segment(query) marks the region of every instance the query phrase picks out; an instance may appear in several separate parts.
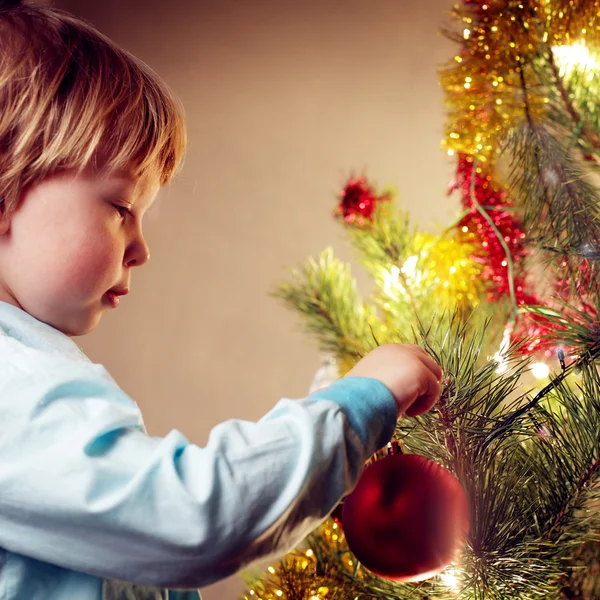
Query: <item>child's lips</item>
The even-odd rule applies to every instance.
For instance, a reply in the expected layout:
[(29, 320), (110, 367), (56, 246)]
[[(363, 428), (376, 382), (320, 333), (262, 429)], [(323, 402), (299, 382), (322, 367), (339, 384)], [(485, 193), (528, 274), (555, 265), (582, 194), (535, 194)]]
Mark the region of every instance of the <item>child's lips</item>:
[(110, 291), (106, 293), (106, 295), (109, 301), (113, 308), (116, 308), (119, 304), (119, 296), (114, 292)]
[(117, 287), (108, 291), (106, 294), (107, 297), (112, 306), (115, 308), (119, 305), (119, 296), (129, 294), (129, 288), (123, 287), (117, 288)]

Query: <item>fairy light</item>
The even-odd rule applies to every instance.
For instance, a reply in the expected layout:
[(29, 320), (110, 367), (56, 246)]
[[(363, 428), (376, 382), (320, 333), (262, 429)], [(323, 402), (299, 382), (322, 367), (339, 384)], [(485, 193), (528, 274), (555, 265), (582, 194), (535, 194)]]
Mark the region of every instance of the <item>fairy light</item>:
[(459, 585), (457, 573), (454, 569), (448, 569), (440, 574), (440, 578), (446, 587), (455, 592), (459, 591)]
[(416, 278), (417, 271), (418, 255), (413, 255), (406, 260), (403, 265), (401, 271), (408, 276), (412, 278)]
[(549, 377), (550, 370), (547, 364), (540, 362), (532, 364), (531, 369), (530, 369), (533, 376), (537, 379), (545, 379)]
[(390, 297), (396, 297), (399, 286), (399, 279), (400, 269), (395, 264), (389, 269), (382, 269), (383, 285), (383, 289), (385, 294)]
[(584, 41), (569, 45), (554, 46), (552, 50), (559, 67), (559, 73), (561, 77), (570, 74), (576, 68), (581, 68), (589, 72), (588, 77), (591, 77), (596, 70), (600, 67), (600, 63), (590, 52)]
[(499, 350), (494, 354), (492, 358), (499, 364), (495, 372), (499, 374), (504, 373), (508, 367), (508, 363), (506, 357), (507, 350), (510, 343), (511, 329), (510, 325), (507, 325), (504, 330), (502, 339)]

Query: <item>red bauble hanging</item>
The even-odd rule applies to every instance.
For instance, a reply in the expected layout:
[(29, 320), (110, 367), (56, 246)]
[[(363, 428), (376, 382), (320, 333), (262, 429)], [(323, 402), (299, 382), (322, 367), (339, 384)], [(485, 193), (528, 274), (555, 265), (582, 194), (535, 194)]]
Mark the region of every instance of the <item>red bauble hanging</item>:
[(381, 577), (400, 582), (421, 581), (439, 573), (454, 560), (464, 544), (469, 530), (469, 509), (466, 495), (458, 480), (446, 469), (437, 463), (422, 456), (411, 454), (389, 455), (369, 465), (362, 474), (356, 487), (344, 500), (342, 516), (344, 534), (350, 549), (363, 566)]

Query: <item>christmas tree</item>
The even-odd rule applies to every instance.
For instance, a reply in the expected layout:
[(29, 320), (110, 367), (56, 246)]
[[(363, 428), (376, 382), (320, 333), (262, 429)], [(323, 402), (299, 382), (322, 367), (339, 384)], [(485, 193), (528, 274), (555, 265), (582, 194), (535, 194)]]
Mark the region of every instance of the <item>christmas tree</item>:
[(295, 271), (275, 294), (300, 315), (339, 378), (363, 355), (377, 345), (390, 342), (416, 342), (436, 358), (444, 370), (441, 398), (433, 410), (419, 417), (399, 420), (392, 445), (372, 458), (368, 469), (394, 448), (431, 459), (452, 473), (466, 494), (470, 512), (469, 532), (459, 554), (442, 572), (423, 581), (403, 582), (377, 574), (356, 558), (360, 541), (351, 543), (336, 512), (298, 548), (262, 574), (249, 578), (245, 600), (504, 599), (600, 599), (600, 490), (600, 376), (596, 367), (600, 352), (600, 195), (596, 179), (600, 154), (600, 5), (590, 0), (465, 0), (453, 7), (452, 22), (445, 33), (458, 43), (456, 54), (439, 72), (446, 99), (447, 127), (443, 147), (456, 163), (456, 174), (447, 191), (459, 195), (462, 211), (454, 222), (436, 236), (414, 228), (390, 191), (378, 191), (366, 177), (351, 177), (338, 196), (337, 214), (361, 265), (373, 279), (374, 292), (367, 301), (360, 296), (349, 265), (335, 259), (330, 248)]

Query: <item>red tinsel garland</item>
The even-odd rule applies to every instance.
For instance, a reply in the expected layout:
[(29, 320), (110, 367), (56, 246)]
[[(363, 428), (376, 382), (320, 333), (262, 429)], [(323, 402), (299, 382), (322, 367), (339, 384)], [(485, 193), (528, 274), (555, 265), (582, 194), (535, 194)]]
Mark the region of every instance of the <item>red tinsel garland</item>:
[[(486, 300), (492, 304), (510, 296), (511, 290), (507, 254), (498, 236), (498, 232), (508, 248), (513, 267), (513, 279), (514, 301), (518, 307), (526, 305), (542, 305), (542, 301), (538, 296), (527, 289), (526, 276), (523, 262), (528, 253), (525, 241), (526, 236), (520, 223), (509, 209), (513, 206), (513, 202), (494, 180), (489, 172), (484, 168), (477, 169), (473, 176), (473, 158), (464, 154), (459, 155), (456, 175), (450, 184), (449, 193), (459, 191), (462, 207), (469, 211), (456, 226), (464, 240), (478, 247), (471, 258), (483, 265), (482, 276), (488, 285)], [(549, 354), (551, 343), (542, 338), (552, 330), (546, 318), (526, 313), (519, 313), (514, 319), (511, 335), (511, 342), (524, 341), (520, 351), (528, 355), (543, 351)], [(481, 213), (480, 209), (484, 210), (492, 221), (497, 231), (491, 225)], [(472, 192), (472, 176), (475, 178)]]
[(372, 220), (377, 203), (381, 201), (390, 200), (387, 195), (378, 196), (364, 176), (357, 178), (350, 178), (343, 189), (340, 192), (338, 197), (340, 201), (336, 211), (336, 215), (342, 217), (346, 223), (361, 226), (367, 222)]

